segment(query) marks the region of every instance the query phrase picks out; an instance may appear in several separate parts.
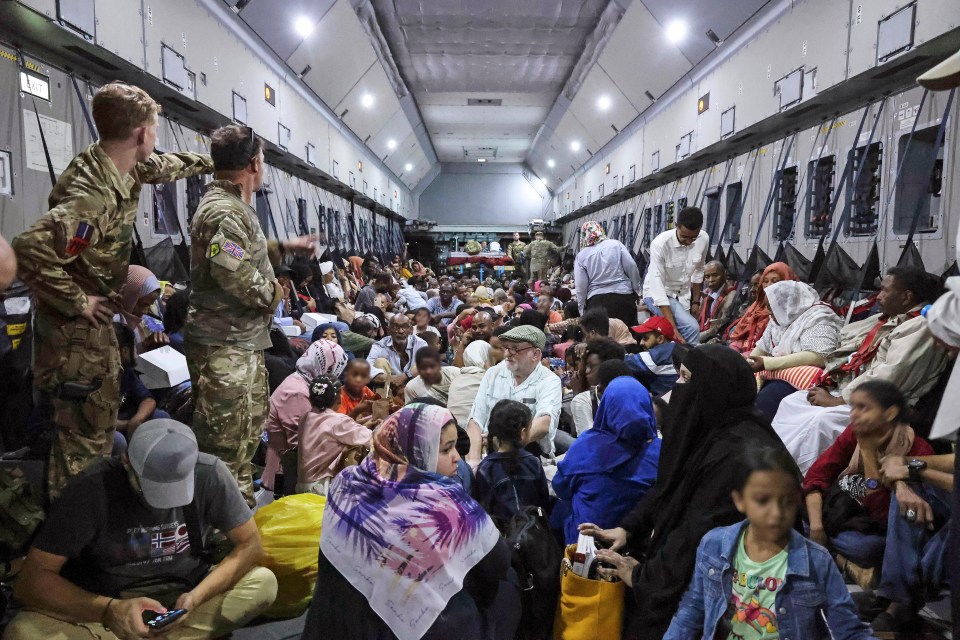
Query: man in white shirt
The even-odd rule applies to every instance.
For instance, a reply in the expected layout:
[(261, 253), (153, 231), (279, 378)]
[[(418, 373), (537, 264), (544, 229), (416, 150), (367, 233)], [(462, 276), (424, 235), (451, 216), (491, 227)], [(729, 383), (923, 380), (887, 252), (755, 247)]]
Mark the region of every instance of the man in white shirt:
[(537, 445), (542, 455), (553, 456), (555, 451), (554, 440), (557, 430), (562, 401), (562, 389), (560, 378), (541, 363), (542, 353), (546, 340), (544, 333), (533, 326), (518, 326), (499, 336), (504, 352), (504, 361), (490, 368), (483, 377), (468, 421), (467, 430), (470, 440), (470, 450), (466, 459), (474, 468), (479, 463), (481, 455), (481, 437), (486, 434), (491, 410), (498, 401), (508, 399), (521, 402), (530, 408), (534, 417), (524, 445)]
[(412, 323), (405, 314), (394, 314), (389, 323), (388, 328), (389, 335), (372, 345), (367, 360), (371, 367), (372, 382), (379, 387), (391, 386), (396, 393), (403, 388), (406, 383), (417, 375), (415, 363), (416, 353), (427, 345), (424, 340), (412, 334)]
[(427, 301), (420, 291), (415, 288), (405, 281), (401, 280), (399, 289), (397, 293), (398, 302), (402, 302), (405, 312), (411, 314), (421, 308), (427, 308)]
[(706, 254), (709, 248), (709, 235), (702, 230), (703, 216), (701, 211), (694, 207), (685, 207), (677, 215), (677, 227), (659, 234), (650, 244), (650, 260), (643, 286), (643, 294), (646, 305), (652, 314), (667, 318), (681, 337), (678, 342), (696, 345), (699, 340), (699, 324), (698, 320)]

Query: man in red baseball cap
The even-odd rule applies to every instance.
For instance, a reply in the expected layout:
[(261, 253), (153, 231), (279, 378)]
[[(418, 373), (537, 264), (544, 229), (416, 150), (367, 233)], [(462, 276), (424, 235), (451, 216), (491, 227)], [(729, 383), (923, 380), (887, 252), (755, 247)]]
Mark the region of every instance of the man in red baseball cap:
[(653, 316), (640, 325), (631, 328), (638, 337), (638, 341), (644, 349), (641, 353), (627, 355), (625, 361), (634, 376), (656, 396), (661, 396), (671, 390), (676, 384), (678, 373), (673, 363), (673, 352), (677, 345), (675, 329), (669, 320), (661, 316)]

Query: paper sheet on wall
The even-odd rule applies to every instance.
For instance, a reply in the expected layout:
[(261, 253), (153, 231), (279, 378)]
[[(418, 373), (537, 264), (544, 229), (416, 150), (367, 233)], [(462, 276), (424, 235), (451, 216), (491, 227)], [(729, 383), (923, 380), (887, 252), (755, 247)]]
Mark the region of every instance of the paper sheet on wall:
[[(59, 175), (65, 170), (74, 156), (72, 140), (72, 124), (41, 115), (39, 116), (55, 173)], [(26, 157), (27, 168), (47, 173), (48, 169), (36, 116), (32, 110), (24, 109), (23, 116)]]

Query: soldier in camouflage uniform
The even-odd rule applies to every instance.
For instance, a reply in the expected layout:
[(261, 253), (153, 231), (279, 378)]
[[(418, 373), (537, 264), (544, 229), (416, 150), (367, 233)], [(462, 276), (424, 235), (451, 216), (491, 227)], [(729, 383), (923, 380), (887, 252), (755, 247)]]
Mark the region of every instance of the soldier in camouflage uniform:
[(534, 280), (545, 280), (551, 267), (559, 257), (561, 250), (558, 246), (544, 238), (543, 232), (538, 231), (535, 235), (535, 240), (524, 248), (524, 255), (529, 265), (530, 277)]
[(513, 241), (508, 247), (507, 253), (514, 263), (515, 273), (518, 277), (524, 272), (524, 250), (527, 244), (520, 240), (520, 234), (516, 231), (513, 235)]
[(255, 506), (251, 462), (266, 423), (269, 395), (263, 350), (271, 346), (269, 334), (273, 315), (284, 292), (274, 273), (274, 266), (279, 265), (284, 249), (311, 251), (315, 238), (308, 236), (284, 242), (267, 241), (251, 204), (253, 195), (262, 185), (265, 168), (261, 142), (249, 127), (227, 126), (213, 132), (211, 147), (216, 179), (210, 184), (191, 223), (191, 290), (185, 334), (186, 354), (192, 382), (195, 407), (193, 426), (200, 450), (219, 457), (233, 473), (250, 507)]
[(140, 191), (144, 183), (165, 183), (213, 170), (210, 157), (186, 153), (154, 155), (160, 106), (140, 88), (120, 83), (104, 85), (94, 97), (92, 108), (100, 139), (76, 156), (60, 177), (49, 197), (50, 211), (13, 241), (21, 276), (37, 298), (35, 382), (41, 393), (51, 398), (57, 433), (53, 443), (48, 474), (49, 497), (54, 499), (69, 477), (78, 474), (90, 461), (111, 453), (119, 402), (120, 352), (110, 318), (121, 309), (119, 293), (127, 274)]

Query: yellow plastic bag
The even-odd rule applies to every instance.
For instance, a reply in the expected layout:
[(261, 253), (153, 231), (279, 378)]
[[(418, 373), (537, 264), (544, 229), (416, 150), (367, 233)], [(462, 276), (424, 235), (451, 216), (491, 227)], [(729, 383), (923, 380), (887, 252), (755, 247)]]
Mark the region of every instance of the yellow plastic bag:
[(624, 614), (626, 585), (622, 582), (612, 582), (588, 579), (575, 574), (572, 569), (572, 560), (577, 545), (570, 545), (566, 547), (564, 558), (561, 563), (561, 593), (555, 620), (553, 636), (554, 640), (581, 640), (616, 639), (622, 636)]
[(320, 534), (326, 498), (313, 494), (297, 494), (284, 497), (258, 510), (254, 518), (261, 535), (265, 556), (262, 565), (274, 572), (278, 582), (278, 593), (276, 601), (264, 615), (276, 618), (290, 618), (299, 616), (305, 611), (312, 597), (317, 575)]

